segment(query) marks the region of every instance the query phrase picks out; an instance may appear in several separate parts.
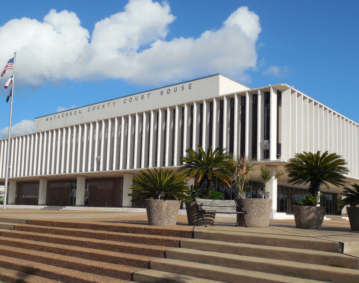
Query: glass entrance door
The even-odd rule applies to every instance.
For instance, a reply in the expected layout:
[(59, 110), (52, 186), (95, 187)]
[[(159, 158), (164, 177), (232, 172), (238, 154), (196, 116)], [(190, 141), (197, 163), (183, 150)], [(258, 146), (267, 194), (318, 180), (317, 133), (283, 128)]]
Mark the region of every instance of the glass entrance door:
[(77, 189), (76, 185), (77, 186), (76, 182), (71, 182), (70, 200), (70, 204), (68, 205), (73, 206), (77, 205), (76, 204), (76, 193)]

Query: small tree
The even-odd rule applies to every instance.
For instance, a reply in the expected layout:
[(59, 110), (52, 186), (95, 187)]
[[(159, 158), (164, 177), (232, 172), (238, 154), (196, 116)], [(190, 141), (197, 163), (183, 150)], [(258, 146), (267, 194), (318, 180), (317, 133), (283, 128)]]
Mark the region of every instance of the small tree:
[(320, 151), (316, 153), (306, 152), (296, 154), (295, 157), (290, 159), (288, 164), (285, 166), (288, 173), (289, 178), (288, 182), (294, 184), (309, 184), (309, 188), (308, 193), (314, 196), (318, 194), (322, 185), (325, 185), (329, 190), (329, 184), (337, 186), (343, 185), (345, 181), (345, 176), (349, 171), (346, 166), (345, 160), (335, 153), (329, 154), (327, 150), (322, 155)]
[(233, 160), (232, 156), (228, 154), (225, 150), (220, 147), (218, 147), (213, 151), (211, 146), (208, 147), (206, 153), (203, 149), (202, 146), (198, 145), (199, 152), (194, 151), (191, 147), (186, 150), (186, 156), (181, 158), (181, 160), (184, 164), (180, 169), (187, 178), (187, 179), (196, 178), (199, 183), (199, 187), (204, 190), (208, 190), (213, 184), (213, 179), (216, 177), (221, 181), (229, 185), (232, 178), (232, 174)]
[(139, 176), (134, 176), (133, 179), (135, 184), (131, 186), (132, 193), (128, 195), (135, 197), (134, 201), (139, 200), (153, 199), (174, 200), (179, 200), (183, 201), (187, 200), (189, 192), (188, 187), (185, 182), (187, 177), (180, 173), (176, 173), (172, 170), (162, 170), (162, 168), (156, 170), (156, 168), (152, 171), (148, 169), (145, 171), (141, 170)]
[(351, 207), (355, 207), (359, 205), (359, 184), (353, 184), (351, 188), (346, 187), (343, 192), (344, 199), (343, 197), (342, 202), (343, 206), (348, 205)]
[(280, 170), (276, 172), (277, 173), (273, 176), (268, 168), (264, 166), (262, 166), (261, 169), (261, 174), (260, 176), (264, 184), (263, 190), (261, 190), (260, 189), (259, 194), (262, 195), (262, 198), (268, 198), (269, 196), (268, 188), (272, 183), (275, 180), (284, 175), (284, 172)]
[(248, 182), (250, 177), (251, 172), (254, 170), (254, 167), (257, 161), (253, 160), (249, 161), (249, 160), (242, 156), (238, 156), (235, 162), (234, 163), (234, 176), (233, 174), (234, 183), (237, 193), (237, 198), (241, 199), (246, 197), (244, 192), (245, 186)]

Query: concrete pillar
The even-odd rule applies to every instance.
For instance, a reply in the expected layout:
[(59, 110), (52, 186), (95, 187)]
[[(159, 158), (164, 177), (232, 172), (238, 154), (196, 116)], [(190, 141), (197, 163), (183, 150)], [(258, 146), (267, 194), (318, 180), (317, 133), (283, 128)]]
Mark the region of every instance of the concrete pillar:
[(38, 201), (38, 205), (44, 205), (46, 204), (47, 194), (47, 179), (40, 179), (39, 184), (39, 192)]
[(86, 181), (85, 177), (77, 177), (76, 194), (76, 206), (81, 206), (85, 205), (85, 191)]
[(270, 183), (268, 187), (268, 192), (270, 193), (269, 198), (272, 199), (271, 218), (272, 219), (274, 219), (274, 216), (277, 211), (277, 200), (278, 184), (278, 180), (274, 178), (277, 172), (277, 167), (275, 166), (267, 166), (267, 167), (270, 171), (270, 173), (272, 177)]
[(130, 196), (127, 195), (133, 192), (132, 191), (130, 188), (133, 183), (133, 175), (131, 174), (124, 174), (123, 181), (123, 197), (122, 206), (125, 207), (132, 207), (132, 201), (131, 203), (132, 197)]
[(17, 185), (16, 187), (17, 183), (17, 182), (13, 180), (10, 180), (9, 183), (9, 191), (8, 200), (8, 204), (15, 204), (16, 191)]

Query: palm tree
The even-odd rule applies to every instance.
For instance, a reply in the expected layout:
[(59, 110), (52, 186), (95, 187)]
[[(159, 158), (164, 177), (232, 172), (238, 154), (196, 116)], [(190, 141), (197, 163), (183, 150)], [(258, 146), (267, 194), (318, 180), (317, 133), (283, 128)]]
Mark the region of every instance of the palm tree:
[(314, 196), (318, 194), (322, 185), (325, 185), (329, 190), (329, 184), (336, 186), (344, 185), (345, 178), (344, 174), (347, 174), (349, 171), (346, 166), (345, 160), (335, 153), (329, 154), (327, 150), (322, 155), (320, 151), (316, 153), (306, 152), (296, 154), (295, 157), (290, 159), (288, 164), (285, 166), (288, 173), (289, 178), (288, 182), (296, 185), (303, 184), (309, 184), (309, 188), (308, 193)]
[(198, 145), (199, 153), (190, 148), (186, 150), (187, 155), (180, 160), (185, 164), (180, 169), (183, 173), (188, 179), (196, 178), (201, 188), (205, 187), (206, 189), (210, 188), (214, 177), (216, 177), (221, 181), (225, 183), (229, 186), (232, 179), (233, 158), (220, 147), (218, 147), (213, 151), (210, 145), (205, 153), (202, 146)]
[(238, 156), (235, 162), (234, 163), (234, 185), (236, 186), (237, 196), (240, 199), (245, 198), (244, 190), (245, 186), (249, 181), (250, 175), (253, 170), (256, 163), (255, 159), (250, 161), (249, 160), (242, 156)]
[(342, 202), (343, 206), (348, 205), (351, 207), (357, 207), (355, 206), (359, 205), (359, 184), (354, 184), (353, 183), (352, 188), (347, 188), (349, 187), (344, 188), (343, 195), (345, 198), (342, 199)]
[(149, 170), (143, 171), (141, 170), (139, 176), (134, 176), (133, 179), (135, 184), (130, 187), (133, 192), (128, 196), (134, 196), (135, 200), (152, 199), (177, 200), (185, 201), (189, 192), (188, 187), (185, 182), (187, 178), (181, 173), (176, 173), (172, 170), (162, 170), (162, 167), (158, 170), (155, 168), (153, 171)]
[[(260, 192), (263, 198), (268, 198), (269, 196), (268, 188), (272, 183), (275, 180), (279, 178), (284, 175), (284, 172), (281, 170), (277, 171), (275, 175), (273, 176), (270, 171), (267, 167), (263, 166), (261, 168), (261, 172), (260, 176), (264, 183), (264, 190)], [(273, 177), (273, 180), (272, 178)]]

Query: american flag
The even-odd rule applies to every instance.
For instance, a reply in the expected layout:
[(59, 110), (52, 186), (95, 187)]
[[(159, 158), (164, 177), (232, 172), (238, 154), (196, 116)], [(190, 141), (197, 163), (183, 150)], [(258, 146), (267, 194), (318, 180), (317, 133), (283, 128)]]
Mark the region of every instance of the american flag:
[(14, 63), (14, 58), (11, 58), (7, 63), (5, 67), (4, 68), (4, 69), (1, 74), (1, 76), (2, 78), (5, 74), (7, 69), (8, 70), (13, 69)]

